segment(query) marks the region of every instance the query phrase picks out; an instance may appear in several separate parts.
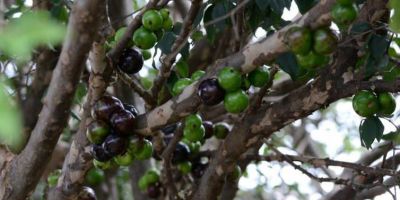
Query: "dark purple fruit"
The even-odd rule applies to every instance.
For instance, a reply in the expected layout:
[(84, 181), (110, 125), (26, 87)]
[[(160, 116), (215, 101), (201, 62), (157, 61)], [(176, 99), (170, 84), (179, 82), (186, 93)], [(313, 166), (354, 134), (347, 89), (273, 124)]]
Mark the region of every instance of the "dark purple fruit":
[(113, 157), (107, 153), (101, 145), (98, 145), (94, 144), (91, 146), (91, 150), (90, 152), (94, 159), (98, 161), (105, 162), (111, 159)]
[(161, 193), (160, 186), (160, 184), (158, 183), (150, 185), (149, 185), (147, 189), (147, 196), (150, 198), (158, 198)]
[(160, 130), (165, 134), (163, 135), (169, 135), (174, 134), (175, 131), (178, 126), (178, 124), (176, 123), (174, 124), (173, 124), (166, 126)]
[(213, 136), (213, 123), (209, 121), (203, 121), (202, 125), (204, 126), (205, 130), (205, 134), (204, 138), (207, 139)]
[(142, 53), (132, 48), (128, 48), (124, 50), (119, 59), (118, 63), (118, 67), (124, 72), (128, 74), (134, 74), (138, 72), (142, 69), (143, 65), (143, 58)]
[(113, 113), (110, 120), (112, 126), (116, 132), (117, 134), (124, 135), (128, 135), (133, 132), (134, 126), (135, 118), (133, 114), (130, 111), (121, 109)]
[(220, 86), (217, 79), (213, 78), (209, 79), (207, 79), (202, 81), (198, 87), (198, 95), (204, 104), (210, 106), (215, 105), (221, 102), (224, 98), (225, 92)]
[(129, 111), (134, 117), (137, 117), (138, 116), (138, 112), (136, 108), (135, 107), (135, 106), (129, 104), (125, 104), (125, 102), (123, 105), (124, 109)]
[(127, 149), (129, 140), (125, 138), (121, 137), (117, 135), (109, 135), (105, 140), (102, 146), (106, 153), (112, 156), (114, 156), (121, 155), (125, 153)]
[(89, 187), (84, 186), (80, 192), (78, 196), (78, 200), (97, 200), (96, 194), (95, 193), (93, 189)]
[(188, 160), (188, 159), (190, 155), (190, 151), (189, 147), (185, 144), (181, 142), (179, 142), (176, 146), (175, 151), (174, 149), (172, 160), (172, 164), (175, 164), (183, 162)]
[(197, 179), (202, 177), (208, 165), (206, 164), (198, 163), (194, 163), (192, 166), (192, 171), (191, 171), (194, 178), (198, 178)]
[(118, 110), (122, 110), (123, 108), (123, 106), (120, 100), (112, 96), (104, 96), (94, 103), (92, 110), (92, 117), (95, 119), (101, 120), (106, 122), (110, 120), (111, 114)]

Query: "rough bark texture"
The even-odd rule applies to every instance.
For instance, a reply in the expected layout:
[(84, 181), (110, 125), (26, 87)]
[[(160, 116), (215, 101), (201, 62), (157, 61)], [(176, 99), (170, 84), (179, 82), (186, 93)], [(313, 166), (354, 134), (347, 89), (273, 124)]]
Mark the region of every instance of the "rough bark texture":
[(49, 160), (52, 152), (62, 131), (66, 124), (69, 116), (69, 111), (80, 76), (92, 41), (91, 35), (95, 32), (97, 25), (98, 13), (97, 11), (100, 6), (105, 4), (101, 1), (95, 0), (77, 1), (72, 11), (66, 39), (62, 51), (60, 58), (54, 71), (46, 97), (44, 101), (44, 105), (36, 125), (32, 132), (30, 140), (24, 150), (10, 164), (7, 169), (2, 171), (0, 191), (0, 199), (25, 199), (34, 188), (39, 180), (45, 167)]

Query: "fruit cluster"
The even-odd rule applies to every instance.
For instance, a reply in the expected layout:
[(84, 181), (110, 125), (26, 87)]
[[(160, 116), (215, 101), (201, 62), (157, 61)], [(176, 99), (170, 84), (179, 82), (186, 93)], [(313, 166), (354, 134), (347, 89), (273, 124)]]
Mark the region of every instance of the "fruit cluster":
[(266, 66), (262, 66), (257, 68), (246, 76), (247, 75), (242, 76), (239, 71), (238, 71), (232, 67), (225, 67), (218, 72), (217, 78), (206, 79), (201, 82), (198, 87), (198, 95), (204, 105), (210, 106), (219, 104), (222, 101), (224, 101), (224, 106), (227, 111), (231, 113), (239, 113), (244, 111), (248, 106), (249, 102), (249, 98), (245, 91), (252, 85), (255, 87), (261, 87), (267, 84), (270, 79), (270, 75), (268, 70)]
[(358, 10), (356, 6), (354, 4), (354, 0), (337, 0), (331, 11), (331, 15), (333, 20), (339, 27), (343, 27), (349, 25), (356, 19), (358, 14)]
[(150, 198), (158, 198), (161, 193), (162, 193), (162, 189), (160, 181), (160, 177), (159, 172), (155, 171), (157, 170), (149, 169), (151, 170), (147, 170), (143, 176), (139, 179), (138, 184), (139, 187), (141, 191), (146, 191), (147, 196)]
[(319, 67), (326, 65), (329, 61), (329, 54), (333, 53), (337, 47), (338, 39), (336, 35), (327, 27), (319, 28), (313, 31), (306, 27), (291, 27), (285, 35), (285, 39), (288, 45), (290, 50), (296, 55), (297, 62), (300, 68), (306, 71), (314, 70)]
[(357, 92), (354, 96), (352, 101), (352, 105), (355, 112), (359, 115), (363, 117), (371, 117), (375, 115), (376, 114), (383, 116), (390, 116), (395, 111), (396, 107), (396, 102), (392, 94), (391, 94), (387, 92), (375, 93), (371, 91), (365, 90), (364, 90)]
[[(165, 31), (170, 31), (173, 27), (173, 23), (172, 19), (169, 15), (169, 9), (164, 8), (160, 10), (149, 10), (144, 13), (142, 19), (142, 26), (134, 32), (132, 41), (126, 46), (128, 46), (121, 55), (118, 60), (117, 66), (124, 72), (131, 75), (136, 73), (140, 71), (143, 65), (143, 60), (151, 59), (151, 53), (147, 50), (154, 46), (163, 36)], [(121, 40), (127, 28), (123, 27), (116, 31), (112, 44), (114, 45)], [(140, 52), (131, 46), (135, 46), (143, 50)]]
[(138, 113), (134, 106), (122, 103), (119, 99), (111, 96), (103, 96), (94, 103), (92, 110), (92, 116), (94, 120), (88, 125), (86, 134), (88, 139), (92, 144), (91, 149), (91, 153), (94, 158), (94, 165), (99, 168), (106, 169), (116, 164), (122, 166), (128, 166), (132, 163), (134, 159), (141, 160), (150, 158), (152, 154), (152, 146), (151, 142), (132, 134), (135, 122), (135, 118)]
[[(172, 157), (172, 164), (180, 171), (182, 175), (186, 175), (191, 173), (193, 177), (200, 178), (204, 172), (208, 165), (208, 158), (203, 156), (199, 156), (200, 149), (205, 140), (210, 138), (214, 135), (218, 139), (224, 139), (228, 134), (230, 130), (228, 124), (223, 122), (218, 123), (214, 124), (209, 121), (202, 121), (201, 117), (197, 114), (193, 114), (188, 116), (185, 120), (185, 124), (183, 128), (183, 139), (177, 144)], [(181, 124), (173, 124), (162, 129), (164, 136), (165, 143), (168, 144), (176, 130)]]

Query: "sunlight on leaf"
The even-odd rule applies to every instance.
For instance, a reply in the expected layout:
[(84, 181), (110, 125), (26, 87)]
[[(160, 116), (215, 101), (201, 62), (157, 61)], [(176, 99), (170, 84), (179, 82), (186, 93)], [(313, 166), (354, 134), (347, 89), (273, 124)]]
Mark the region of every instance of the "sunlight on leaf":
[(390, 2), (390, 6), (394, 11), (393, 16), (391, 18), (390, 25), (391, 29), (395, 32), (400, 33), (400, 1), (398, 0), (391, 0)]
[(30, 55), (33, 49), (39, 45), (53, 45), (61, 42), (64, 37), (66, 29), (64, 26), (50, 19), (50, 16), (48, 12), (41, 11), (39, 12), (28, 12), (24, 14), (19, 18), (11, 20), (8, 24), (4, 29), (0, 31), (0, 50), (6, 54), (10, 56), (14, 56), (18, 59), (22, 60), (26, 60), (30, 58)]

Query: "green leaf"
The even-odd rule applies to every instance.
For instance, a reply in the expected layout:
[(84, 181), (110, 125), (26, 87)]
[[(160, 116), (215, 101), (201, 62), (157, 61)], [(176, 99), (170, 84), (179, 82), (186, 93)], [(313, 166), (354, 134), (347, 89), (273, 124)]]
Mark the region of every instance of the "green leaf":
[(0, 81), (0, 112), (1, 110), (0, 119), (0, 143), (9, 146), (13, 150), (19, 149), (21, 147), (22, 139), (22, 126), (21, 115), (20, 111), (10, 96), (7, 92), (5, 84), (3, 81)]
[(282, 15), (283, 13), (284, 8), (288, 8), (289, 10), (291, 3), (292, 0), (268, 0), (267, 3), (271, 7), (272, 11), (279, 15)]
[(390, 43), (388, 39), (385, 37), (380, 35), (374, 34), (370, 37), (369, 44), (368, 44), (371, 54), (372, 57), (376, 60), (380, 60), (385, 54)]
[(395, 32), (400, 33), (400, 1), (398, 0), (390, 0), (389, 4), (391, 8), (392, 8), (394, 12), (391, 18), (390, 23), (390, 28)]
[(157, 43), (156, 47), (160, 49), (161, 49), (162, 53), (165, 54), (169, 54), (171, 51), (171, 47), (175, 41), (177, 37), (173, 32), (166, 32), (160, 41)]
[(384, 129), (384, 127), (382, 123), (378, 117), (369, 117), (362, 121), (362, 122), (359, 128), (360, 136), (362, 143), (362, 145), (366, 147), (367, 149), (371, 148), (371, 145), (376, 138), (379, 142), (383, 135)]
[(371, 30), (371, 28), (369, 24), (370, 23), (364, 22), (358, 22), (360, 23), (355, 23), (351, 28), (350, 32), (353, 34), (358, 34), (363, 33), (369, 30)]
[(257, 0), (255, 1), (258, 7), (261, 11), (264, 11), (268, 8), (269, 4), (264, 1), (266, 0)]
[(0, 50), (6, 54), (10, 56), (16, 56), (18, 59), (25, 60), (29, 59), (31, 53), (34, 48), (41, 44), (45, 44), (54, 45), (62, 41), (66, 30), (64, 26), (58, 23), (51, 19), (48, 12), (40, 11), (35, 12), (27, 12), (23, 14), (20, 18), (12, 20), (10, 22), (4, 29), (0, 31)]
[(277, 57), (276, 62), (280, 67), (282, 70), (289, 74), (292, 79), (292, 80), (296, 80), (298, 78), (299, 72), (299, 68), (297, 63), (296, 56), (291, 52), (285, 52), (287, 53), (283, 53)]
[(382, 136), (382, 139), (388, 141), (395, 141), (398, 137), (399, 136), (399, 132), (395, 131), (388, 133)]
[(305, 13), (313, 7), (318, 1), (314, 0), (295, 0), (296, 3), (298, 7), (301, 14), (304, 14)]
[(177, 73), (180, 78), (187, 78), (189, 75), (189, 66), (186, 61), (181, 59), (181, 60), (178, 61), (175, 65), (175, 69)]
[(384, 71), (383, 74), (383, 80), (388, 81), (390, 82), (396, 80), (399, 76), (400, 78), (400, 68), (393, 64), (394, 63), (389, 63), (389, 67), (390, 65), (391, 67), (388, 71)]
[(86, 95), (87, 91), (87, 89), (84, 83), (79, 83), (76, 90), (73, 102), (75, 103), (73, 104), (81, 104), (84, 96)]

